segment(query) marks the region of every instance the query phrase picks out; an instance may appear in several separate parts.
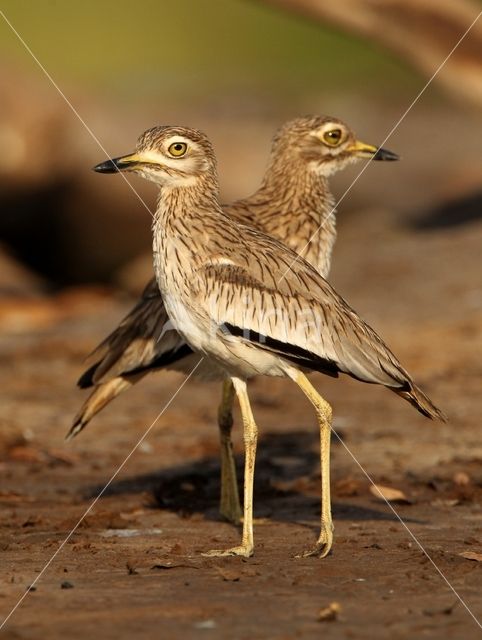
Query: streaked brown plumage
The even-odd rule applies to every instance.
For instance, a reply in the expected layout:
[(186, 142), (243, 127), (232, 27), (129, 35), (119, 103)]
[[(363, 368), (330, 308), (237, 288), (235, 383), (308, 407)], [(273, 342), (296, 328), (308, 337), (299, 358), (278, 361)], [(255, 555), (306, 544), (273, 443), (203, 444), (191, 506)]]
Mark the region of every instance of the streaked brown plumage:
[[(352, 131), (339, 119), (323, 116), (308, 116), (290, 121), (281, 127), (274, 138), (269, 162), (261, 187), (251, 196), (223, 207), (228, 214), (240, 222), (251, 225), (281, 240), (295, 251), (302, 254), (324, 277), (328, 276), (336, 235), (334, 201), (327, 182), (328, 176), (367, 154), (368, 148), (377, 159), (395, 159), (396, 155), (383, 150), (373, 154), (376, 148), (358, 143)], [(162, 356), (173, 346), (159, 339), (167, 318), (157, 283), (153, 277), (146, 286), (139, 301), (114, 331), (95, 350), (89, 358), (95, 362), (79, 379), (79, 386), (86, 388), (95, 385), (96, 389), (77, 414), (70, 435), (75, 435), (83, 429), (96, 413), (121, 391), (131, 386), (149, 372), (164, 367)], [(340, 127), (345, 133), (344, 147), (354, 149), (341, 158), (332, 154), (332, 149), (319, 139), (316, 154), (311, 149), (313, 133)]]
[(309, 263), (277, 240), (226, 215), (219, 206), (215, 156), (209, 141), (201, 132), (179, 127), (156, 127), (141, 136), (134, 154), (98, 165), (97, 171), (133, 170), (162, 187), (153, 226), (154, 269), (170, 321), (189, 345), (214, 370), (231, 380), (239, 400), (244, 424), (245, 456), (245, 479), (243, 536), (240, 546), (213, 555), (252, 555), (254, 548), (252, 526), (252, 497), (257, 431), (246, 390), (246, 381), (254, 375), (287, 376), (297, 383), (314, 406), (320, 423), (322, 480), (322, 512), (320, 536), (313, 552), (323, 557), (329, 552), (332, 542), (329, 472), (331, 409), (310, 384), (302, 370), (315, 370), (335, 376), (342, 372), (362, 381), (383, 385), (408, 400), (423, 414), (432, 418), (443, 418), (441, 413), (418, 387), (378, 335), (362, 320)]
[[(281, 240), (295, 251), (302, 254), (323, 276), (327, 277), (330, 267), (332, 250), (336, 237), (334, 202), (327, 181), (328, 176), (361, 157), (373, 157), (379, 160), (395, 160), (397, 155), (359, 142), (346, 124), (336, 118), (324, 116), (306, 116), (288, 122), (280, 128), (274, 138), (268, 166), (261, 186), (252, 196), (223, 207), (226, 213), (242, 223), (249, 224)], [(90, 358), (93, 364), (80, 378), (79, 387), (86, 388), (94, 386), (94, 390), (75, 417), (69, 436), (78, 434), (98, 412), (119, 394), (153, 371), (165, 368), (172, 368), (186, 372), (192, 369), (192, 360), (189, 356), (190, 350), (174, 331), (165, 331), (168, 319), (156, 281), (154, 277), (147, 285), (139, 301), (117, 328), (95, 350)], [(236, 491), (235, 469), (231, 451), (230, 432), (232, 425), (232, 390), (224, 389), (222, 402), (219, 411), (219, 422), (222, 444), (222, 488), (221, 513), (230, 520), (237, 521), (241, 514), (237, 496), (230, 495)], [(343, 134), (342, 143), (335, 153), (332, 145), (323, 140), (323, 136), (338, 130)]]

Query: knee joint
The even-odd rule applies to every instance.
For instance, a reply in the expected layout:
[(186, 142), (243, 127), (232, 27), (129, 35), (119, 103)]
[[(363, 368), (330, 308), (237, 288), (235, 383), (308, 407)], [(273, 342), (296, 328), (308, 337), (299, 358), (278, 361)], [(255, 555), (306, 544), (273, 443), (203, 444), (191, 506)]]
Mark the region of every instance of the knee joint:
[(255, 446), (257, 443), (257, 431), (246, 433), (245, 433), (243, 438), (245, 446)]

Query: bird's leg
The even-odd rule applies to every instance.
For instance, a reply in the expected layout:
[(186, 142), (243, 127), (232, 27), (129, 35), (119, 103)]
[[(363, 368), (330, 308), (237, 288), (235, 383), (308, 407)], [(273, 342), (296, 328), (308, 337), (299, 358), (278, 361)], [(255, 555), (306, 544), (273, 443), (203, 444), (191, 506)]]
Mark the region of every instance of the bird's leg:
[(305, 557), (315, 555), (321, 558), (325, 557), (330, 551), (333, 541), (333, 525), (331, 511), (330, 478), (330, 440), (331, 434), (332, 412), (331, 406), (318, 393), (303, 373), (297, 370), (290, 370), (289, 375), (299, 386), (315, 408), (320, 428), (321, 486), (321, 528), (319, 537), (315, 548), (300, 555)]
[(233, 453), (231, 434), (233, 423), (233, 418), (232, 411), (235, 391), (231, 380), (227, 379), (223, 383), (222, 397), (218, 412), (218, 423), (220, 435), (221, 453), (221, 489), (220, 512), (223, 517), (234, 524), (239, 524), (242, 516), (237, 482), (235, 461)]
[(251, 409), (246, 387), (246, 381), (233, 377), (232, 382), (238, 398), (240, 405), (244, 431), (245, 455), (244, 498), (244, 511), (242, 540), (239, 546), (227, 550), (221, 551), (214, 550), (203, 555), (212, 556), (232, 556), (236, 555), (240, 556), (249, 557), (253, 555), (254, 548), (253, 535), (253, 494), (254, 474), (257, 440), (257, 427)]

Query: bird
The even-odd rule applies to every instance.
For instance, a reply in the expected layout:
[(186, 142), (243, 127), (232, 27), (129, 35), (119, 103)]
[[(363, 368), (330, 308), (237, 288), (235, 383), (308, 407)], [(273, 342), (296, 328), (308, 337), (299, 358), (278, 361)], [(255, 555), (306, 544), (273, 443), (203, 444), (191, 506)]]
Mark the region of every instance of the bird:
[[(100, 163), (93, 170), (102, 173), (131, 171), (158, 185), (159, 196), (152, 226), (154, 272), (170, 322), (202, 361), (232, 383), (241, 411), (245, 452), (242, 538), (240, 544), (232, 548), (210, 550), (206, 555), (251, 557), (254, 552), (253, 521), (253, 488), (258, 429), (251, 408), (247, 388), (248, 379), (259, 375), (285, 377), (296, 383), (314, 407), (320, 431), (321, 495), (320, 533), (315, 546), (302, 554), (324, 557), (330, 552), (333, 542), (330, 485), (330, 445), (332, 408), (309, 381), (305, 371), (316, 371), (335, 377), (343, 373), (363, 382), (382, 385), (400, 396), (429, 418), (445, 420), (445, 416), (416, 384), (379, 335), (362, 319), (309, 262), (278, 240), (227, 215), (220, 206), (216, 159), (212, 145), (205, 134), (195, 129), (177, 126), (157, 126), (146, 131), (138, 138), (135, 152)], [(332, 146), (343, 154), (342, 139)], [(313, 135), (313, 152), (319, 142)]]
[[(249, 197), (223, 206), (225, 212), (240, 222), (251, 225), (279, 239), (298, 253), (302, 254), (325, 278), (329, 272), (333, 247), (336, 238), (335, 203), (328, 184), (328, 177), (352, 163), (363, 158), (385, 161), (397, 160), (398, 156), (391, 151), (360, 141), (350, 127), (340, 119), (326, 115), (307, 115), (290, 120), (281, 126), (274, 136), (267, 168), (259, 189)], [(156, 279), (152, 278), (147, 284), (139, 300), (115, 330), (103, 340), (90, 356), (92, 364), (80, 377), (78, 384), (81, 388), (95, 388), (74, 418), (68, 437), (73, 437), (82, 431), (91, 419), (113, 399), (152, 372), (167, 368), (173, 368), (186, 372), (192, 369), (191, 349), (179, 339), (175, 331), (166, 329), (169, 321)], [(220, 512), (224, 518), (236, 524), (242, 518), (231, 442), (233, 390), (230, 381), (223, 383), (222, 399), (217, 413), (221, 444), (221, 489)]]

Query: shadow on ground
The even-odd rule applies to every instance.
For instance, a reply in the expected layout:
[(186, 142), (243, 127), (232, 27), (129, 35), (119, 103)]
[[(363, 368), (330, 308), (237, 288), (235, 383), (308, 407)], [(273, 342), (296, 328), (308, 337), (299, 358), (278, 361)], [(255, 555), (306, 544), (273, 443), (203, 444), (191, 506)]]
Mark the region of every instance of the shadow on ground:
[[(314, 521), (313, 529), (318, 527), (320, 474), (319, 467), (318, 438), (313, 432), (292, 432), (278, 434), (267, 434), (260, 439), (257, 456), (255, 494), (256, 514), (258, 518), (268, 517), (278, 521)], [(112, 483), (103, 495), (107, 497), (148, 492), (153, 496), (152, 507), (169, 510), (187, 518), (199, 513), (209, 520), (219, 520), (218, 503), (220, 492), (220, 466), (218, 457), (208, 456), (194, 462), (167, 468), (158, 472), (134, 476)], [(334, 518), (352, 521), (379, 520), (397, 521), (397, 517), (386, 510), (381, 511), (348, 503), (334, 503), (333, 508)], [(103, 489), (101, 485), (89, 488), (84, 497), (92, 499)], [(239, 481), (243, 476), (243, 456), (237, 455), (236, 460)], [(406, 519), (409, 523), (422, 521)], [(242, 496), (242, 484), (239, 489)]]

